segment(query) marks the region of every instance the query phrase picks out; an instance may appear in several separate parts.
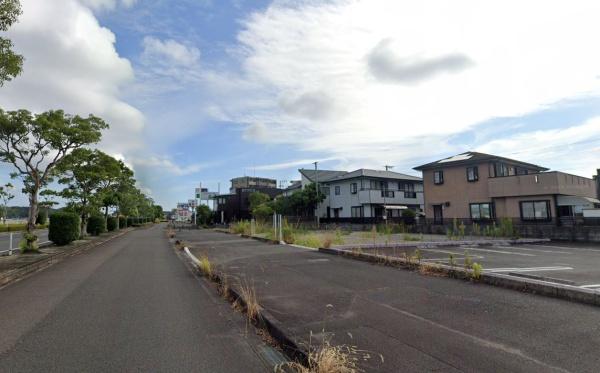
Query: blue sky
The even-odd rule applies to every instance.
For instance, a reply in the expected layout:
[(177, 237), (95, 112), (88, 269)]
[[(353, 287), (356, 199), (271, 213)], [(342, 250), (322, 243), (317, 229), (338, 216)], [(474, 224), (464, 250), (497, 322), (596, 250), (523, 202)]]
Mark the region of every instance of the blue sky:
[[(382, 169), (384, 165), (394, 165), (396, 171), (415, 174), (414, 166), (471, 149), (516, 158), (588, 177), (600, 166), (600, 52), (591, 47), (600, 28), (593, 15), (600, 11), (595, 1), (583, 1), (571, 6), (559, 1), (491, 1), (482, 6), (467, 0), (415, 2), (390, 0), (252, 0), (52, 0), (23, 0), (24, 15), (9, 35), (27, 59), (23, 75), (0, 89), (0, 105), (6, 109), (28, 108), (34, 112), (60, 107), (70, 112), (85, 114), (92, 112), (107, 119), (112, 124), (99, 147), (127, 162), (134, 170), (141, 187), (167, 209), (191, 197), (197, 184), (227, 191), (230, 178), (243, 175), (265, 176), (288, 181), (298, 178), (297, 169), (319, 161), (322, 168), (351, 170), (363, 167)], [(9, 167), (1, 166), (0, 183), (8, 180)], [(25, 204), (21, 195), (15, 202)]]

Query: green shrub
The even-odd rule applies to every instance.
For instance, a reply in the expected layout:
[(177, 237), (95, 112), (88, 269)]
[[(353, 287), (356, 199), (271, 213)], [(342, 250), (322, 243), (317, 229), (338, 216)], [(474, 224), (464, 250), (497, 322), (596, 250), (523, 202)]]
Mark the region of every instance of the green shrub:
[(123, 229), (127, 227), (127, 221), (126, 217), (122, 216), (119, 216), (118, 220), (119, 226), (118, 228), (121, 229)]
[(104, 217), (99, 215), (93, 215), (89, 217), (87, 225), (87, 232), (93, 236), (97, 236), (102, 233), (106, 232), (107, 228), (106, 223), (106, 221)]
[(59, 246), (68, 244), (78, 239), (80, 235), (80, 219), (78, 215), (74, 213), (64, 212), (55, 212), (50, 217), (49, 230), (48, 237), (50, 241)]
[(114, 231), (118, 229), (118, 219), (115, 217), (109, 216), (107, 219), (106, 223), (106, 227), (108, 231)]
[(44, 211), (38, 211), (36, 222), (37, 225), (45, 225), (47, 222), (47, 213)]
[(251, 232), (251, 225), (250, 221), (244, 220), (243, 220), (236, 223), (231, 224), (230, 228), (230, 232), (237, 234), (244, 234), (249, 235)]
[(408, 225), (412, 225), (415, 223), (415, 219), (416, 215), (415, 211), (411, 209), (406, 209), (402, 211), (402, 216), (404, 223)]
[(36, 235), (28, 233), (24, 233), (23, 238), (19, 244), (19, 247), (22, 253), (34, 252), (38, 252), (38, 246), (37, 241), (38, 237)]
[(471, 272), (472, 279), (477, 280), (479, 280), (481, 276), (483, 269), (482, 265), (479, 265), (481, 264), (475, 262), (475, 263), (472, 264), (472, 274)]
[(127, 217), (126, 222), (127, 227), (130, 227), (134, 226), (134, 218), (132, 217)]

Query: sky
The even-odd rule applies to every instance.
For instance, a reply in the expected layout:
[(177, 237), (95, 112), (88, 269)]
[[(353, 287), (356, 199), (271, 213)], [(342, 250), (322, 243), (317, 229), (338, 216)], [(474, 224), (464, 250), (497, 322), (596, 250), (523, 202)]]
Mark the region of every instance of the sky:
[[(311, 168), (316, 160), (320, 168), (347, 170), (393, 166), (395, 171), (416, 175), (415, 166), (471, 150), (514, 158), (590, 178), (600, 166), (600, 50), (598, 46), (600, 2), (594, 0), (566, 1), (386, 0), (273, 0), (22, 0), (23, 14), (7, 35), (26, 58), (22, 75), (0, 87), (0, 107), (6, 110), (25, 108), (35, 112), (60, 108), (72, 114), (94, 114), (111, 124), (98, 147), (128, 164), (134, 171), (140, 187), (167, 210), (192, 197), (197, 185), (226, 192), (231, 178), (245, 175), (275, 178), (283, 183), (299, 179), (298, 168)], [(9, 181), (10, 166), (1, 165), (0, 184)], [(26, 198), (19, 195), (14, 204), (26, 204)]]

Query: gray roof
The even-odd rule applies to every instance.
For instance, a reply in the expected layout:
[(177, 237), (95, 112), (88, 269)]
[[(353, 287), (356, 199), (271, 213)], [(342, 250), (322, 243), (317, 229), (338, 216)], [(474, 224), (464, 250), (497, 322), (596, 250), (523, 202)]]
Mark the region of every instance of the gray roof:
[(301, 188), (301, 181), (299, 180), (294, 180), (296, 181), (292, 181), (290, 185), (283, 189), (287, 191)]
[(332, 182), (362, 177), (376, 178), (385, 179), (408, 180), (415, 181), (423, 181), (420, 177), (413, 176), (391, 171), (378, 170), (366, 169), (360, 169), (354, 171), (345, 173), (337, 176), (326, 181)]
[(548, 169), (544, 167), (508, 158), (479, 152), (467, 152), (459, 154), (450, 157), (416, 167), (412, 168), (421, 171), (429, 169), (442, 168), (447, 165), (454, 166), (470, 164), (488, 161), (504, 161), (518, 164), (541, 171), (547, 171)]
[(299, 169), (299, 172), (311, 181), (323, 182), (336, 177), (347, 173), (346, 171), (324, 170), (319, 170), (315, 171), (314, 169)]

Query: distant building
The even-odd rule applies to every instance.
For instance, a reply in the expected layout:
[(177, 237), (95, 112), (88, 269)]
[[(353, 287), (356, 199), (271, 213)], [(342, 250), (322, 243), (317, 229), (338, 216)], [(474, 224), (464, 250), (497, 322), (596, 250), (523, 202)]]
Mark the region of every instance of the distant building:
[(548, 172), (547, 168), (533, 164), (498, 156), (475, 152), (467, 152), (413, 168), (423, 173), (426, 218), (436, 224), (450, 223), (454, 218), (475, 222), (490, 222), (498, 218), (510, 218), (522, 223), (554, 222), (560, 224), (561, 218), (568, 218), (582, 215), (583, 209), (592, 208), (600, 203), (597, 192), (597, 182), (591, 179), (555, 171)]
[(249, 199), (250, 193), (259, 192), (269, 195), (272, 199), (285, 192), (277, 187), (277, 183), (275, 179), (251, 177), (245, 176), (231, 179), (230, 194), (222, 194), (212, 197), (215, 202), (216, 212), (216, 221), (227, 223), (235, 221), (251, 219), (251, 215)]
[(232, 179), (231, 180), (230, 194), (234, 194), (238, 189), (261, 188), (268, 188), (277, 189), (277, 183), (275, 179), (245, 176)]

